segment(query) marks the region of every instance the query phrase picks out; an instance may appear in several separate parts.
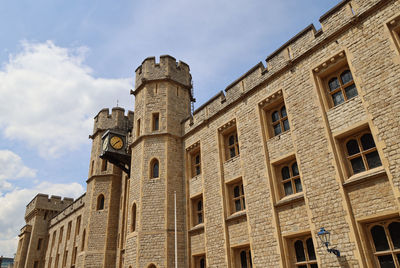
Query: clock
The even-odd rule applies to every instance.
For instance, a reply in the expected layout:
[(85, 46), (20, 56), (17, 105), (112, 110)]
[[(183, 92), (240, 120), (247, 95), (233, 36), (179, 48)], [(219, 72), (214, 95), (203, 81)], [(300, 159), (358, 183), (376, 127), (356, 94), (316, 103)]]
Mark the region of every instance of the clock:
[(124, 143), (121, 137), (117, 136), (112, 136), (114, 137), (111, 137), (110, 141), (110, 145), (111, 145), (113, 149), (120, 150), (124, 145)]

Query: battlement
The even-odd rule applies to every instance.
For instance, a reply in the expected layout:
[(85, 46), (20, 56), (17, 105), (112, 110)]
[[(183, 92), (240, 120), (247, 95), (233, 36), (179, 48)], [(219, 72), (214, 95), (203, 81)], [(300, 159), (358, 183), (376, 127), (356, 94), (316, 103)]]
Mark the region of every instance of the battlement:
[(189, 66), (185, 63), (181, 61), (177, 62), (175, 58), (171, 56), (167, 55), (163, 55), (159, 57), (161, 62), (157, 63), (155, 57), (149, 57), (145, 59), (142, 63), (135, 71), (136, 75), (135, 84), (135, 91), (132, 93), (135, 95), (147, 81), (160, 80), (171, 80), (177, 83), (186, 88), (191, 89), (192, 85), (191, 83), (192, 79)]
[(74, 199), (72, 198), (64, 197), (63, 199), (59, 196), (52, 196), (50, 197), (46, 194), (42, 194), (40, 193), (36, 195), (26, 207), (26, 211), (25, 216), (26, 217), (31, 214), (34, 210), (39, 209), (43, 210), (60, 211), (64, 209), (66, 207), (73, 203)]
[(305, 28), (272, 53), (266, 59), (266, 67), (260, 62), (239, 78), (225, 88), (225, 95), (222, 91), (198, 108), (193, 114), (193, 118), (188, 118), (183, 121), (185, 133), (192, 131), (198, 126), (206, 122), (237, 101), (254, 90), (255, 88), (268, 83), (284, 72), (293, 70), (298, 63), (316, 50), (330, 42), (334, 42), (340, 35), (340, 34), (361, 22), (381, 6), (390, 1), (386, 0), (343, 0), (320, 17), (320, 21), (322, 28), (318, 30), (311, 24)]
[(94, 118), (94, 123), (93, 134), (90, 138), (94, 135), (100, 130), (112, 129), (116, 129), (125, 131), (129, 131), (133, 127), (134, 115), (134, 111), (128, 111), (128, 115), (125, 115), (125, 110), (120, 107), (113, 107), (112, 110), (111, 115), (108, 108), (102, 109)]

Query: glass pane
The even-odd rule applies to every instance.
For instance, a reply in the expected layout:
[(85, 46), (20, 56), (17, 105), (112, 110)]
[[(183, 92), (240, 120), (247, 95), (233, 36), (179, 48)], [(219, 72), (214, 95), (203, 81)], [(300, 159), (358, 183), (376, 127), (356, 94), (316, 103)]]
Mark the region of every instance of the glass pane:
[(294, 193), (293, 192), (292, 186), (290, 181), (285, 183), (284, 182), (284, 187), (285, 195), (289, 195)]
[(242, 209), (240, 201), (240, 199), (236, 200), (235, 201), (235, 210), (237, 211), (241, 211)]
[(243, 209), (246, 209), (245, 204), (245, 199), (243, 196), (242, 199)]
[(302, 192), (302, 187), (300, 179), (295, 179), (295, 185), (297, 194), (298, 192)]
[(295, 176), (299, 175), (298, 166), (296, 161), (292, 166), (292, 170), (293, 176)]
[(304, 261), (306, 260), (304, 251), (303, 242), (301, 240), (297, 240), (294, 245), (296, 254), (296, 258), (297, 262)]
[(400, 222), (392, 222), (388, 227), (392, 241), (393, 245), (395, 249), (400, 249)]
[(199, 175), (201, 173), (200, 170), (200, 166), (196, 166), (196, 175)]
[(361, 173), (359, 172), (365, 171), (365, 167), (361, 157), (358, 157), (350, 160), (351, 162), (352, 167), (353, 171), (354, 174)]
[(153, 178), (158, 178), (159, 176), (159, 169), (158, 162), (155, 162), (153, 166)]
[(368, 149), (376, 147), (372, 136), (370, 133), (366, 133), (368, 134), (364, 134), (361, 138), (361, 142), (363, 150), (368, 150)]
[(202, 211), (202, 201), (200, 201), (202, 200), (198, 201), (197, 205), (197, 209), (198, 211)]
[(287, 166), (283, 167), (281, 171), (283, 181), (284, 180), (290, 178), (289, 168), (290, 167)]
[(286, 119), (283, 121), (283, 125), (284, 131), (286, 131), (290, 129), (290, 128), (289, 124), (288, 119)]
[(346, 146), (349, 157), (350, 156), (360, 152), (358, 144), (356, 140), (351, 140), (346, 143)]
[(203, 257), (200, 261), (200, 268), (205, 268), (205, 261)]
[(353, 84), (345, 88), (345, 92), (347, 99), (350, 99), (358, 95), (358, 94), (355, 84)]
[(199, 213), (198, 216), (198, 221), (199, 225), (201, 223), (203, 223), (203, 217), (202, 213)]
[(300, 268), (307, 268), (307, 266), (305, 265), (301, 265), (296, 267)]
[(382, 165), (377, 151), (375, 151), (368, 154), (366, 154), (366, 157), (369, 168), (371, 169)]
[(277, 135), (281, 133), (282, 132), (281, 127), (281, 126), (278, 122), (278, 124), (273, 126), (274, 130), (274, 135)]
[(339, 91), (337, 92), (333, 94), (332, 93), (332, 97), (334, 105), (335, 106), (344, 102), (344, 98), (341, 91)]
[(286, 117), (287, 115), (285, 106), (284, 105), (281, 109), (281, 115), (282, 117)]
[(310, 238), (306, 240), (307, 249), (309, 260), (315, 260), (316, 258), (316, 257), (313, 244), (312, 238)]
[(374, 244), (377, 252), (378, 251), (382, 251), (390, 249), (388, 243), (384, 229), (382, 226), (376, 225), (371, 230), (371, 234), (373, 238)]
[(343, 84), (345, 84), (353, 80), (351, 72), (349, 70), (345, 70), (341, 75), (341, 79)]
[(233, 145), (234, 143), (235, 138), (234, 135), (230, 135), (228, 139), (229, 141), (228, 140), (229, 145)]
[(244, 188), (242, 183), (240, 187), (241, 191), (241, 195), (244, 195)]
[(339, 82), (337, 78), (335, 77), (336, 78), (332, 78), (328, 83), (330, 91), (332, 91), (338, 88), (339, 86)]
[(247, 258), (246, 253), (245, 251), (241, 251), (240, 254), (241, 264), (241, 268), (247, 268)]
[(239, 186), (235, 186), (234, 189), (234, 197), (239, 197), (240, 193), (239, 190)]
[(311, 268), (318, 268), (318, 265), (316, 264), (311, 264)]
[(249, 252), (249, 258), (250, 268), (252, 268), (252, 264), (251, 251), (249, 250), (248, 254)]
[(198, 155), (200, 154), (196, 155), (195, 159), (195, 163), (198, 164), (200, 163), (200, 155)]
[(379, 256), (378, 258), (380, 265), (381, 268), (395, 268), (395, 265), (393, 259), (391, 255), (386, 255), (384, 256)]
[(272, 122), (275, 122), (279, 120), (279, 115), (278, 111), (274, 111), (272, 114)]
[(228, 150), (230, 150), (230, 156), (231, 158), (236, 156), (235, 148), (233, 147), (232, 147)]
[(397, 254), (397, 258), (399, 263), (400, 263), (400, 254)]

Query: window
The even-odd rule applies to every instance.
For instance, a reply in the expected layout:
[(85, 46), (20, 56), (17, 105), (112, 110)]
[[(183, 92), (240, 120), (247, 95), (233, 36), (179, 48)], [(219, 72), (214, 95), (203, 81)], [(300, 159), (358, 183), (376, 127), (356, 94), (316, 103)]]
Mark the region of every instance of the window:
[(38, 268), (39, 266), (39, 261), (34, 261), (34, 265), (33, 268)]
[(76, 236), (78, 235), (80, 231), (81, 219), (81, 215), (77, 217), (76, 226), (75, 232), (75, 236)]
[(234, 130), (225, 135), (224, 134), (224, 138), (226, 153), (226, 160), (228, 160), (240, 154), (239, 149), (238, 137), (236, 129), (234, 129)]
[(238, 181), (229, 185), (228, 184), (231, 203), (230, 208), (231, 206), (231, 213), (233, 213), (244, 210), (246, 209), (245, 202), (245, 198), (243, 184), (241, 178), (240, 181)]
[(104, 209), (104, 205), (105, 199), (103, 194), (100, 194), (97, 199), (97, 210), (102, 210)]
[(63, 226), (60, 228), (59, 239), (59, 244), (62, 242), (63, 232), (64, 227)]
[(158, 131), (159, 129), (159, 113), (154, 113), (152, 116), (152, 130), (154, 131)]
[(371, 246), (373, 250), (373, 256), (375, 263), (380, 265), (380, 267), (387, 267), (400, 268), (400, 218), (374, 223), (373, 223), (368, 226)]
[(281, 134), (281, 133), (290, 129), (288, 118), (285, 105), (283, 104), (282, 104), (273, 109), (270, 115), (271, 125), (273, 132), (273, 136), (275, 136)]
[(81, 250), (82, 252), (85, 248), (85, 242), (86, 234), (86, 230), (84, 229), (83, 231), (81, 245)]
[(358, 95), (358, 94), (351, 72), (347, 66), (345, 68), (341, 69), (330, 76), (329, 77), (327, 83), (327, 88), (332, 100), (334, 106), (342, 103)]
[(393, 40), (398, 52), (400, 52), (400, 16), (397, 16), (397, 17), (391, 20), (387, 23), (387, 27), (388, 27)]
[(194, 177), (200, 174), (201, 174), (201, 161), (200, 150), (197, 151), (191, 154), (191, 167), (192, 177)]
[(53, 248), (55, 243), (56, 237), (56, 231), (54, 231), (53, 234), (52, 239), (51, 248)]
[(195, 226), (204, 222), (203, 213), (203, 199), (201, 194), (199, 197), (192, 199), (193, 215), (193, 226)]
[(138, 138), (140, 135), (141, 130), (140, 127), (140, 119), (137, 120), (136, 134), (136, 138)]
[(60, 255), (61, 254), (57, 254), (56, 256), (55, 263), (55, 268), (58, 268), (59, 261)]
[(131, 210), (132, 215), (131, 216), (131, 232), (134, 232), (136, 229), (136, 204), (135, 202), (132, 206), (132, 212)]
[(318, 267), (316, 259), (316, 256), (312, 239), (310, 236), (309, 236), (301, 238), (297, 238), (292, 241), (292, 245), (295, 258), (295, 267), (306, 268), (316, 268)]
[(236, 263), (235, 267), (242, 268), (252, 268), (251, 252), (249, 248), (248, 247), (246, 248), (237, 249), (234, 251), (235, 265)]
[(76, 262), (77, 252), (77, 247), (74, 247), (73, 249), (72, 256), (71, 265), (74, 266)]
[(103, 158), (102, 163), (101, 171), (106, 171), (107, 170), (108, 162), (108, 161), (104, 159)]
[(198, 256), (194, 256), (194, 268), (206, 268), (206, 260), (205, 255), (196, 255)]
[(71, 235), (72, 222), (71, 220), (68, 224), (67, 232), (67, 236), (66, 239), (69, 240)]
[(44, 239), (40, 238), (38, 239), (37, 250), (40, 250), (42, 245), (42, 240)]
[(157, 268), (156, 265), (152, 264), (151, 264), (147, 267), (150, 268)]
[(296, 160), (292, 161), (284, 164), (280, 166), (279, 171), (280, 169), (282, 195), (287, 196), (296, 193), (302, 192), (302, 187), (298, 166)]
[(64, 253), (62, 267), (66, 267), (67, 260), (68, 256), (68, 251), (65, 251)]
[(348, 163), (349, 167), (351, 167), (352, 174), (356, 174), (365, 171), (382, 165), (374, 140), (370, 132), (365, 132), (358, 135), (353, 136), (345, 141), (345, 150)]
[(92, 160), (91, 164), (91, 168), (90, 175), (93, 175), (94, 165), (94, 160)]
[(151, 162), (150, 166), (151, 168), (151, 176), (149, 177), (154, 178), (158, 178), (159, 176), (159, 163), (157, 159), (153, 159)]

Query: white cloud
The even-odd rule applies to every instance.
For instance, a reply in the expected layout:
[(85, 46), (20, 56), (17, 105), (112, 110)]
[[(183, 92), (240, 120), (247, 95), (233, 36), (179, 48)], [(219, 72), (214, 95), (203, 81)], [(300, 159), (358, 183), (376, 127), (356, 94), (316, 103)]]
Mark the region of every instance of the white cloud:
[(17, 188), (3, 195), (1, 193), (0, 196), (0, 254), (9, 257), (13, 257), (13, 255), (16, 251), (17, 247), (19, 230), (25, 225), (24, 216), (26, 206), (37, 193), (49, 193), (60, 196), (78, 198), (84, 191), (83, 186), (77, 183), (65, 184), (57, 184), (49, 182), (43, 182), (30, 189), (21, 189)]
[(5, 180), (9, 180), (23, 178), (34, 178), (36, 175), (36, 170), (30, 168), (25, 166), (20, 156), (9, 150), (0, 150), (0, 192), (2, 188), (1, 183), (6, 183)]
[(73, 151), (84, 143), (89, 143), (87, 138), (91, 131), (94, 115), (102, 108), (115, 105), (118, 98), (120, 104), (133, 107), (133, 101), (128, 94), (131, 84), (129, 79), (115, 79), (95, 78), (90, 68), (83, 64), (88, 49), (84, 47), (72, 48), (60, 48), (50, 41), (43, 43), (31, 43), (24, 41), (22, 45), (22, 51), (18, 54), (11, 56), (0, 73), (0, 129), (6, 138), (25, 142), (31, 147), (37, 149), (40, 155), (47, 158), (58, 157), (66, 151)]

